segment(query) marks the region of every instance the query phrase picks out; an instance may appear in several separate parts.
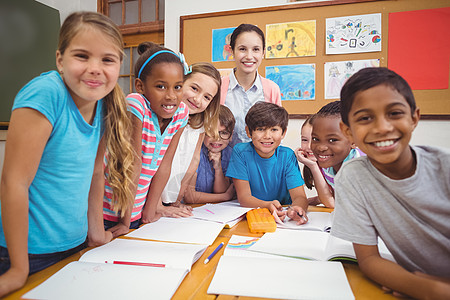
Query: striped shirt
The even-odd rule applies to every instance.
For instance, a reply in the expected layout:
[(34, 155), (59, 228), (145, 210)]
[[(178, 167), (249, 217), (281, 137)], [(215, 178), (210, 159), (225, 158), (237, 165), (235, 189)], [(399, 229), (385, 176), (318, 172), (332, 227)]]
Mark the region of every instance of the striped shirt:
[[(162, 134), (159, 126), (158, 117), (151, 109), (149, 101), (139, 93), (132, 93), (127, 96), (128, 108), (137, 118), (142, 121), (142, 167), (131, 217), (131, 222), (135, 221), (140, 219), (143, 207), (145, 203), (150, 184), (153, 177), (158, 169), (172, 139), (176, 132), (186, 126), (189, 115), (187, 106), (181, 102), (171, 121)], [(115, 222), (119, 221), (119, 213), (115, 213), (111, 208), (112, 191), (107, 180), (105, 180), (105, 191), (103, 201), (103, 213), (104, 219)]]

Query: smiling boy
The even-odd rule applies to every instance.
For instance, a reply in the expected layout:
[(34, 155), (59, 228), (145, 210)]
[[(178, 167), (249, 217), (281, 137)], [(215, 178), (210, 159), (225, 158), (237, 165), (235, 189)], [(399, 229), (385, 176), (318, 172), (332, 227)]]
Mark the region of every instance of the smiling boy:
[[(359, 71), (348, 80), (341, 91), (341, 111), (342, 119), (341, 128), (345, 135), (361, 149), (368, 156), (354, 159), (344, 164), (336, 178), (336, 205), (334, 223), (330, 234), (353, 242), (360, 269), (369, 277), (387, 289), (421, 299), (450, 299), (450, 154), (449, 150), (428, 146), (409, 146), (412, 133), (419, 121), (419, 110), (416, 106), (413, 94), (407, 82), (397, 74), (385, 68), (367, 68)], [(382, 238), (398, 263), (393, 263), (380, 257), (377, 245), (377, 236)]]
[(304, 182), (293, 150), (279, 145), (286, 134), (288, 119), (288, 113), (283, 107), (267, 102), (257, 102), (248, 112), (245, 119), (247, 136), (251, 138), (251, 142), (235, 144), (226, 175), (232, 178), (240, 205), (247, 207), (267, 207), (272, 213), (276, 212), (278, 216), (284, 217), (285, 213), (282, 209), (282, 205), (292, 205), (292, 209), (287, 210), (288, 216), (296, 220), (301, 224), (306, 222), (306, 212), (308, 204), (304, 189)]

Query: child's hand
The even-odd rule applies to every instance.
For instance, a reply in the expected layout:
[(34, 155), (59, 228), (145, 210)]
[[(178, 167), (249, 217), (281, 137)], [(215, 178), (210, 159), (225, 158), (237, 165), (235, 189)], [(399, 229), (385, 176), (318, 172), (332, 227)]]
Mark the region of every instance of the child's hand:
[(88, 246), (91, 247), (101, 246), (102, 245), (110, 242), (114, 237), (112, 232), (108, 231), (103, 231), (96, 237), (91, 236), (93, 235), (88, 235)]
[(113, 237), (115, 238), (121, 235), (127, 234), (129, 231), (129, 226), (126, 226), (124, 223), (120, 222), (118, 224), (110, 228), (109, 228), (107, 232), (111, 232)]
[(213, 166), (215, 170), (221, 168), (221, 152), (213, 152), (209, 151), (208, 153), (210, 161), (214, 162), (213, 163)]
[(163, 206), (159, 208), (158, 209), (158, 213), (159, 213), (164, 217), (178, 218), (183, 217), (188, 217), (193, 215), (190, 208), (189, 210), (184, 204), (183, 207), (169, 206)]
[(285, 217), (286, 213), (283, 209), (283, 208), (279, 201), (278, 200), (274, 200), (272, 201), (271, 201), (268, 208), (274, 217), (276, 222), (278, 223), (282, 223)]
[(290, 206), (287, 211), (287, 216), (292, 219), (296, 221), (297, 221), (297, 225), (299, 225), (307, 223), (308, 220), (306, 212), (304, 211), (302, 207), (296, 206)]
[(312, 153), (302, 150), (304, 149), (298, 148), (294, 151), (298, 161), (310, 168), (317, 164), (317, 160)]
[(143, 224), (151, 223), (152, 222), (156, 222), (162, 215), (159, 213), (158, 212), (153, 215), (150, 215), (145, 212), (145, 209), (142, 213), (142, 217), (141, 219)]
[(224, 200), (229, 201), (227, 200), (231, 200), (233, 199), (235, 195), (235, 190), (234, 185), (232, 182), (224, 194)]
[(0, 297), (1, 297), (24, 286), (28, 276), (28, 271), (26, 272), (21, 271), (23, 270), (19, 270), (16, 268), (11, 268), (6, 272), (0, 276)]

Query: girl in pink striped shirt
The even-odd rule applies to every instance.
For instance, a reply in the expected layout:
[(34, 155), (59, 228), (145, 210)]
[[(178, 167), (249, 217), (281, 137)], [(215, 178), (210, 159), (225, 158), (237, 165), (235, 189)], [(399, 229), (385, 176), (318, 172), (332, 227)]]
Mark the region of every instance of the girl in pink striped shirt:
[[(135, 65), (135, 86), (137, 93), (133, 93), (127, 96), (128, 103), (133, 125), (131, 136), (132, 143), (135, 151), (134, 170), (134, 205), (129, 207), (117, 207), (110, 187), (106, 181), (103, 198), (103, 213), (105, 228), (113, 233), (114, 237), (127, 233), (130, 228), (138, 228), (141, 223), (142, 211), (147, 199), (159, 199), (169, 177), (173, 157), (180, 137), (187, 123), (189, 115), (187, 106), (181, 102), (184, 70), (184, 66), (178, 55), (167, 49), (150, 42), (146, 42), (138, 45), (138, 52), (140, 56)], [(159, 216), (152, 215), (155, 221)]]

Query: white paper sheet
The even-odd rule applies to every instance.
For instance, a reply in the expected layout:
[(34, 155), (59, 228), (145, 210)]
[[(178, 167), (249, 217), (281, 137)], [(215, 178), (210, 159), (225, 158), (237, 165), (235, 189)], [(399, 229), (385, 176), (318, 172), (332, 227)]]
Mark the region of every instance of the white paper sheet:
[(132, 232), (126, 235), (128, 237), (173, 242), (198, 244), (211, 245), (224, 227), (224, 224), (220, 223), (190, 218), (166, 218), (164, 217), (155, 222), (147, 224)]
[(341, 262), (327, 262), (296, 260), (288, 260), (261, 258), (222, 256), (219, 263), (212, 281), (207, 291), (208, 294), (220, 294), (241, 296), (283, 299), (355, 299), (342, 266)]

